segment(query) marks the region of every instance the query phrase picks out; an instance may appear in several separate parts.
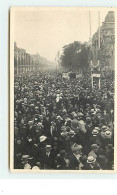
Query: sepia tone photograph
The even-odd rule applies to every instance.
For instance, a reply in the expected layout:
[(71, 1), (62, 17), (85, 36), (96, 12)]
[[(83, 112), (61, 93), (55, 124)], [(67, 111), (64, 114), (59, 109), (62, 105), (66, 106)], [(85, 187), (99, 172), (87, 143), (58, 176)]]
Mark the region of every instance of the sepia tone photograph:
[(116, 10), (111, 8), (95, 8), (65, 7), (12, 7), (10, 13), (10, 170), (14, 172), (21, 172), (60, 171), (81, 173), (82, 172), (113, 172), (116, 170), (114, 154), (116, 149), (115, 144), (115, 134), (114, 130), (115, 122), (114, 116), (115, 106), (114, 102), (115, 96), (115, 31), (116, 33), (115, 22)]

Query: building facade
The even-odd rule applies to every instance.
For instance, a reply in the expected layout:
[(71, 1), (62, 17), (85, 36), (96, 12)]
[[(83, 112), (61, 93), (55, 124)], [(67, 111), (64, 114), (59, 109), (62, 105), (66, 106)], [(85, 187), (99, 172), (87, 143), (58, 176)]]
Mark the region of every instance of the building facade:
[[(105, 20), (102, 24), (102, 25), (93, 36), (92, 39), (92, 48), (90, 49), (94, 50), (95, 55), (96, 59), (100, 61), (100, 66), (103, 68), (107, 68), (114, 69), (115, 65), (115, 16), (114, 11), (109, 11), (106, 17), (105, 16)], [(94, 56), (94, 54), (92, 57), (93, 60)]]
[(33, 60), (30, 54), (27, 53), (25, 49), (22, 49), (18, 47), (17, 46), (16, 41), (14, 44), (14, 73), (18, 75), (18, 74), (27, 73), (33, 70), (34, 70), (35, 67), (34, 66)]

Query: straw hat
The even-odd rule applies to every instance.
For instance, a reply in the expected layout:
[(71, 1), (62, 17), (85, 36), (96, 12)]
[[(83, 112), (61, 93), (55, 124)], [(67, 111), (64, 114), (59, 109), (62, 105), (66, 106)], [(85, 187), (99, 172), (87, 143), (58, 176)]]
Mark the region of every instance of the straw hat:
[(40, 142), (42, 142), (46, 140), (47, 138), (47, 137), (43, 135), (44, 136), (40, 136)]
[(89, 156), (87, 159), (87, 163), (90, 164), (94, 163), (96, 160), (93, 156)]

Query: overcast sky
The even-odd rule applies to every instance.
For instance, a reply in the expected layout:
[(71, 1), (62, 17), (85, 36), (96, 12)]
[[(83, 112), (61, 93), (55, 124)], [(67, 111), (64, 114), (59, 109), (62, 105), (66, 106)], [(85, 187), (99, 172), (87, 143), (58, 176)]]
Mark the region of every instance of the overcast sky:
[[(76, 8), (69, 8), (63, 9), (53, 8), (47, 9), (43, 8), (41, 9), (37, 8), (33, 9), (32, 8), (28, 9), (20, 9), (15, 11), (14, 14), (14, 39), (17, 43), (18, 47), (26, 49), (27, 53), (34, 54), (38, 52), (41, 56), (45, 57), (49, 60), (54, 61), (55, 58), (58, 50), (62, 51), (61, 50), (61, 48), (65, 45), (71, 43), (75, 41), (82, 41), (80, 42), (88, 41), (90, 36), (89, 23), (89, 10), (83, 10), (83, 8), (80, 9)], [(98, 27), (98, 10), (93, 11), (92, 9), (90, 12), (91, 17), (91, 21), (92, 35), (95, 33)], [(100, 14), (100, 24), (103, 21), (108, 11), (107, 10), (103, 11), (101, 9)]]

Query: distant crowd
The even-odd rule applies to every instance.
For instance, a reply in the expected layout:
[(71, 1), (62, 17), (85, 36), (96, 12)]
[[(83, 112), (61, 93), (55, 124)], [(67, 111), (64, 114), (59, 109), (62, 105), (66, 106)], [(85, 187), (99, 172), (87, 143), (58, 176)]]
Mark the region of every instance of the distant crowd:
[(51, 71), (31, 73), (26, 75), (15, 76), (14, 85), (14, 169), (23, 169), (70, 170), (114, 170), (114, 71), (105, 69), (101, 73), (101, 83), (100, 90), (95, 82), (92, 89), (90, 72), (79, 78), (64, 79), (62, 76), (62, 72)]

